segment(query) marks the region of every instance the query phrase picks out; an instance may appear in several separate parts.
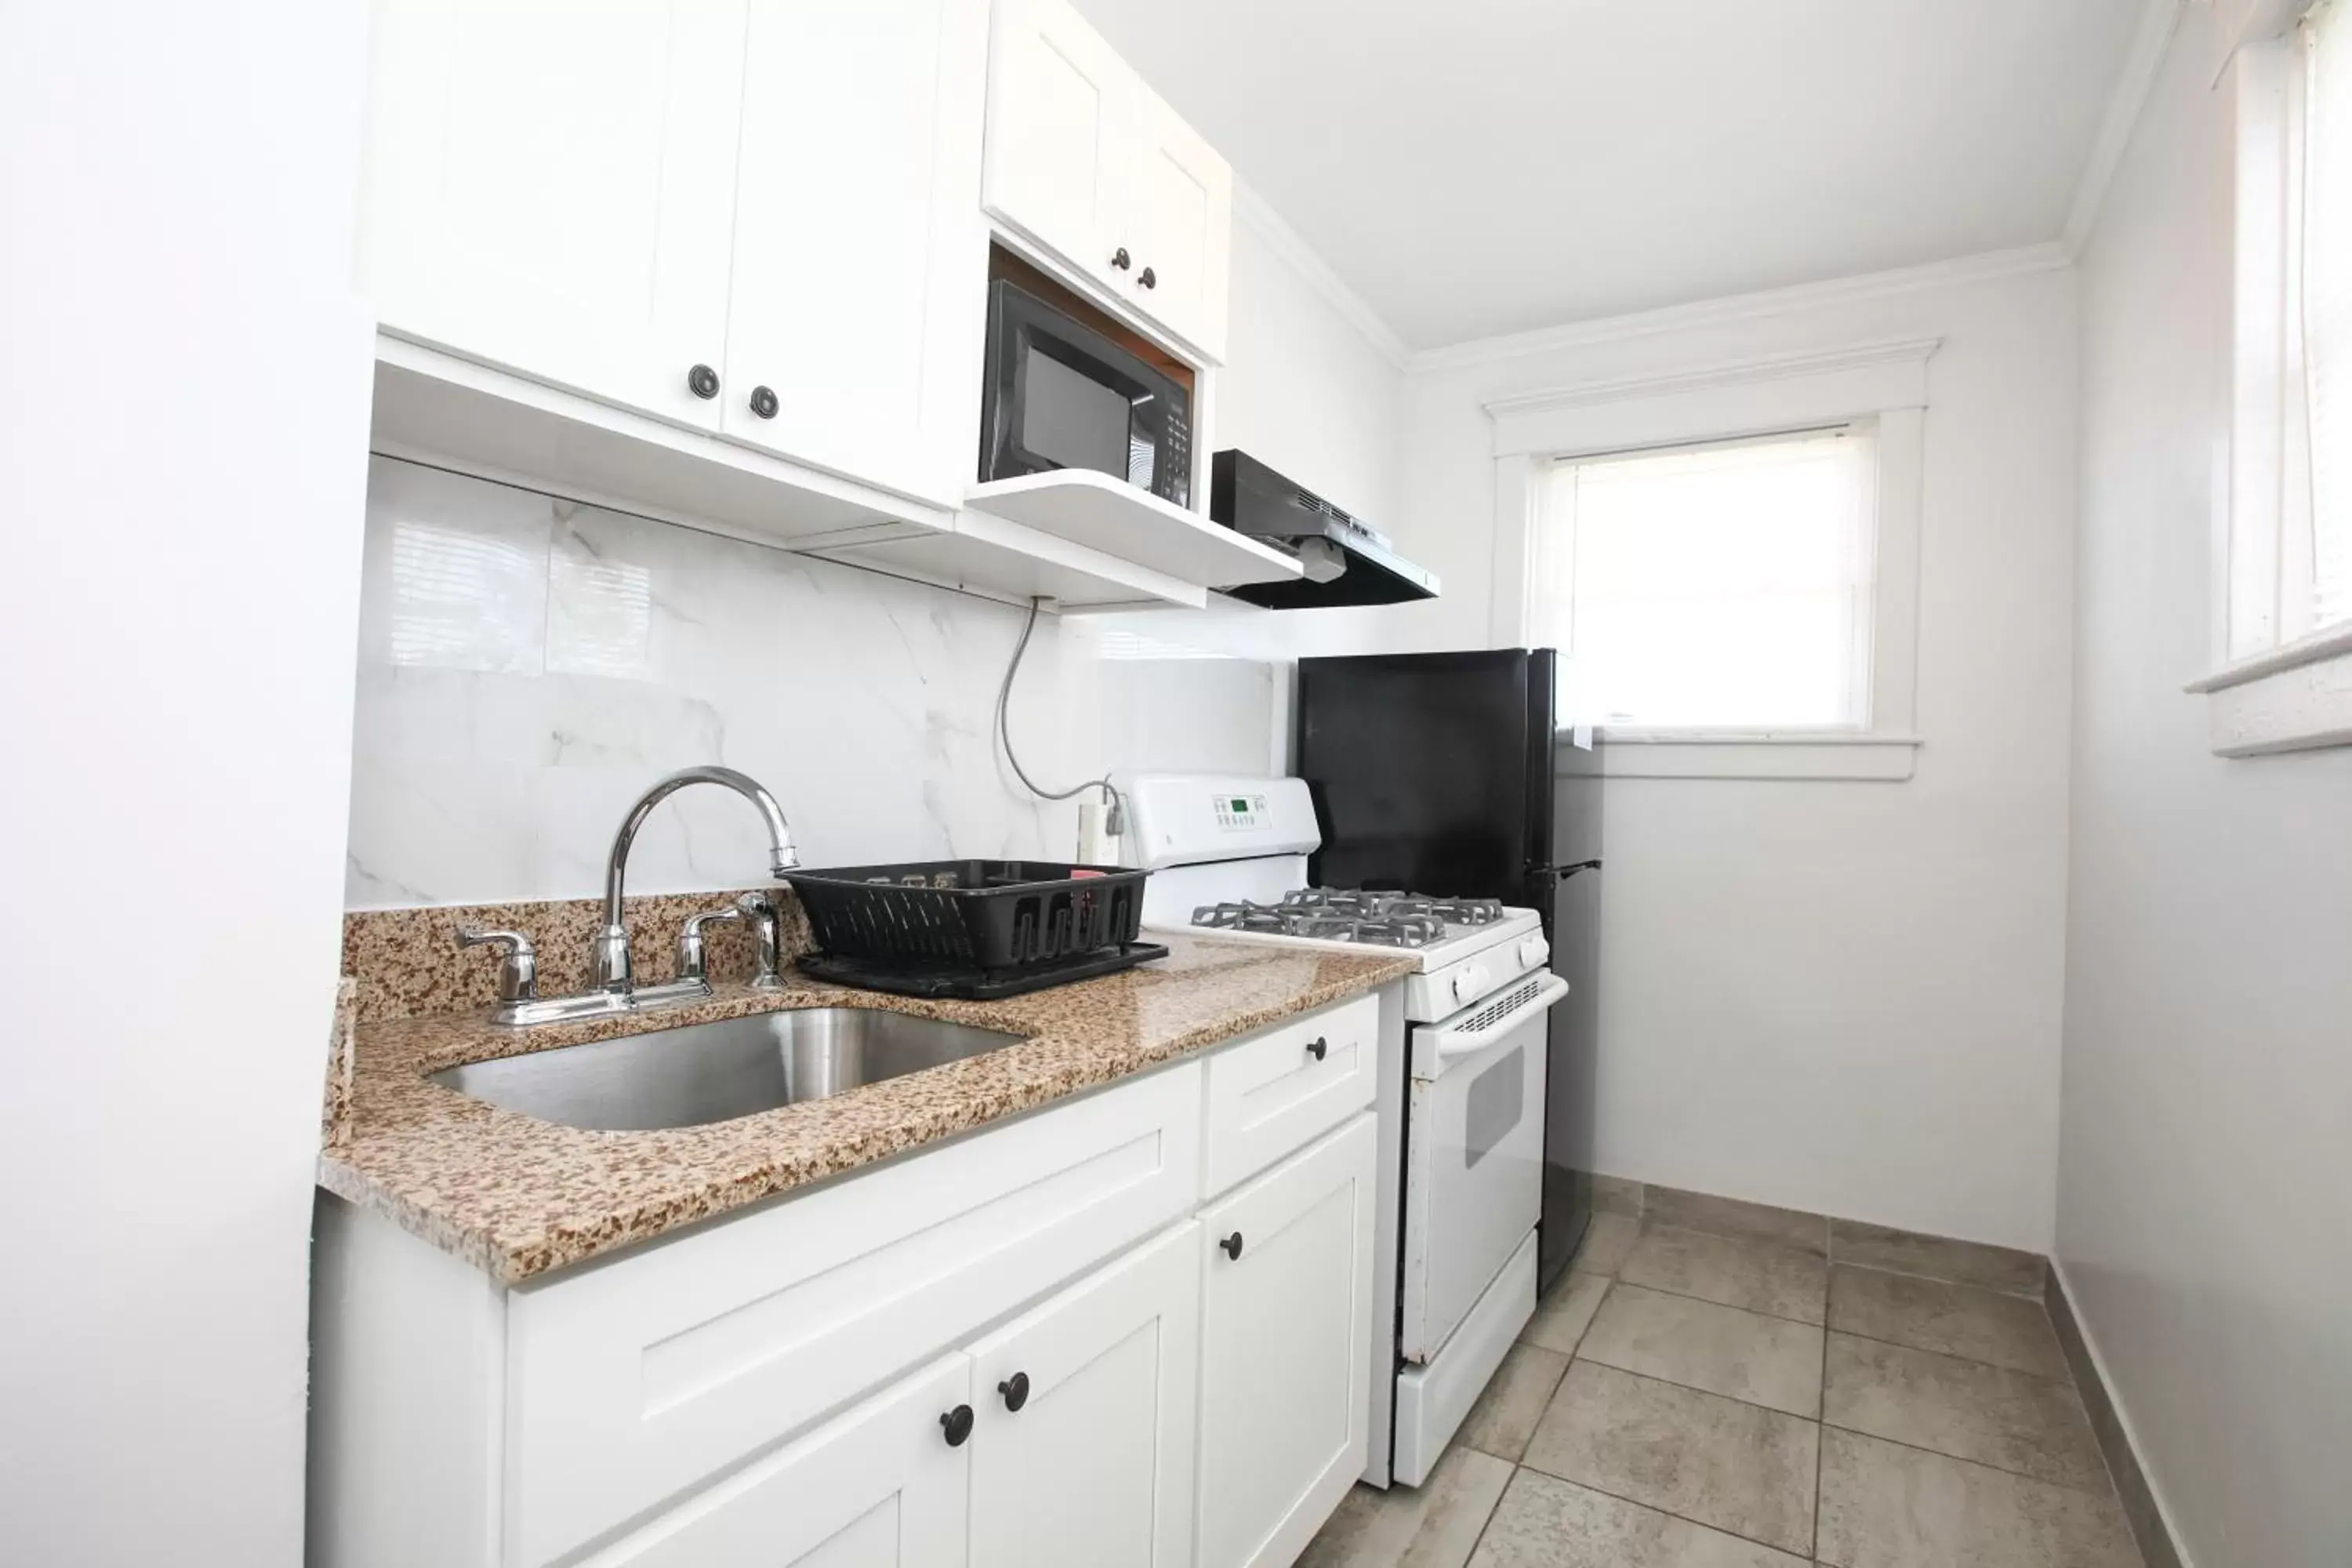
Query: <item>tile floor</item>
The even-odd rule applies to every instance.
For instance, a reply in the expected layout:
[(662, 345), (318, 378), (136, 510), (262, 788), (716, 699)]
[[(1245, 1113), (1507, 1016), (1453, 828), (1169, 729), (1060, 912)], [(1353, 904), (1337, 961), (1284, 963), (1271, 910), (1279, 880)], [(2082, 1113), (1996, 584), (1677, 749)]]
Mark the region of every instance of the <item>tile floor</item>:
[(1599, 1213), (1573, 1265), (1539, 1308), (1427, 1484), (1384, 1493), (1359, 1487), (1304, 1555), (1301, 1568), (1781, 1568), (1812, 1562), (1845, 1568), (2142, 1568), (2043, 1304), (2038, 1258), (1653, 1187), (1609, 1198), (1641, 1214)]

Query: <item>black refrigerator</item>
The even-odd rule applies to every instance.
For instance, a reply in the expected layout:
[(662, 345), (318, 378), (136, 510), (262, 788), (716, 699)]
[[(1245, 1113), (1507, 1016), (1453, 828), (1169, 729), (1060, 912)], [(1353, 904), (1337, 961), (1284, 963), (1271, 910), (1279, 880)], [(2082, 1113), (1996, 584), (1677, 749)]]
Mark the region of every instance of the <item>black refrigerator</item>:
[(1543, 1209), (1538, 1243), (1539, 1284), (1548, 1289), (1572, 1255), (1589, 1222), (1601, 856), (1601, 787), (1592, 751), (1556, 731), (1557, 654), (1549, 648), (1304, 658), (1297, 665), (1295, 768), (1313, 795), (1323, 845), (1309, 866), (1317, 885), (1497, 899), (1538, 911), (1552, 949), (1552, 965), (1571, 988), (1549, 1016)]

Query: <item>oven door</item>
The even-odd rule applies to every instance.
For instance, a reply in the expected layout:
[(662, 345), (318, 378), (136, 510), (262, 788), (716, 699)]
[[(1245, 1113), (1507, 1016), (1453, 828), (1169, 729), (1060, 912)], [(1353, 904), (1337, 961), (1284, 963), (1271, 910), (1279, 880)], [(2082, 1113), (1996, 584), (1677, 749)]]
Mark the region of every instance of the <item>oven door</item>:
[(1407, 1142), (1402, 1355), (1409, 1362), (1430, 1363), (1537, 1226), (1540, 1211), (1548, 1013), (1569, 988), (1559, 977), (1538, 971), (1440, 1023), (1413, 1027)]

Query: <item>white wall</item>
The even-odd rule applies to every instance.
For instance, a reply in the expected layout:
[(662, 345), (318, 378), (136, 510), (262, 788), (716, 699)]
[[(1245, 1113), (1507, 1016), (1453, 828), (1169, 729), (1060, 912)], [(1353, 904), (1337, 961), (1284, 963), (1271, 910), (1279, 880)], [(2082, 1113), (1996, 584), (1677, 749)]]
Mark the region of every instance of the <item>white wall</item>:
[(295, 1564), (301, 1554), (308, 1236), (337, 941), (361, 530), (368, 344), (348, 291), (366, 16), (351, 0), (234, 0), (206, 6), (9, 5), (0, 29), (0, 653), (8, 765), (0, 769), (6, 1019), (0, 1042), (0, 1188), (10, 1199), (0, 1303), (0, 1558), (29, 1564)]
[[(614, 829), (648, 784), (682, 766), (719, 762), (745, 770), (778, 795), (809, 866), (961, 858), (1068, 858), (1076, 845), (1076, 804), (1035, 800), (1016, 780), (994, 743), (994, 703), (1026, 612), (991, 601), (390, 459), (371, 463), (346, 894), (351, 908), (594, 896)], [(1090, 644), (1059, 616), (1040, 616), (1015, 686), (1009, 720), (1023, 764), (1044, 788), (1063, 789), (1100, 773), (1102, 702)], [(755, 812), (725, 791), (695, 788), (673, 797), (648, 820), (632, 855), (629, 887), (641, 893), (734, 887), (763, 875), (766, 837)], [(1132, 694), (1129, 723), (1182, 714), (1182, 692)], [(1262, 748), (1265, 719), (1234, 719)]]
[(2231, 762), (2209, 753), (2202, 700), (2179, 689), (2209, 665), (2212, 503), (2224, 430), (2231, 185), (2230, 93), (2209, 89), (2212, 7), (2189, 6), (2083, 262), (2083, 503), (2058, 1256), (2088, 1331), (2183, 1545), (2200, 1568), (2273, 1568), (2352, 1559), (2352, 750)]
[(1407, 386), (1403, 550), (1445, 575), (1447, 596), (1391, 623), (1399, 647), (1486, 646), (1493, 559), (1491, 426), (1480, 402), (1499, 395), (1880, 341), (1942, 337), (1929, 368), (1917, 714), (1925, 742), (1915, 779), (1900, 784), (1611, 779), (1605, 786), (1596, 1163), (1601, 1172), (2040, 1250), (2051, 1242), (2063, 907), (2075, 318), (2072, 274), (2047, 270), (1638, 336), (1412, 376)]

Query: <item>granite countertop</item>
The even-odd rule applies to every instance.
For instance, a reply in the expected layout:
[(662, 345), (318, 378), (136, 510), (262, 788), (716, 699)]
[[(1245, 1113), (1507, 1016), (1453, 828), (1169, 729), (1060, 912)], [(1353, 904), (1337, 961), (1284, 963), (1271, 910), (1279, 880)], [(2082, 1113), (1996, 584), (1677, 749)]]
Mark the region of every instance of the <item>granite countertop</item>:
[[(1175, 935), (1170, 957), (1119, 974), (989, 1003), (920, 1000), (788, 979), (781, 993), (724, 984), (705, 1003), (626, 1018), (508, 1030), (473, 1013), (359, 1024), (353, 1035), (347, 1116), (320, 1161), (320, 1184), (513, 1284), (1067, 1097), (1360, 993), (1410, 973), (1414, 962), (1402, 956), (1309, 952)], [(599, 1131), (568, 1128), (499, 1109), (425, 1080), (425, 1074), (462, 1063), (783, 1008), (841, 1005), (882, 1006), (1027, 1036), (998, 1050), (820, 1100), (713, 1125), (653, 1131)]]

